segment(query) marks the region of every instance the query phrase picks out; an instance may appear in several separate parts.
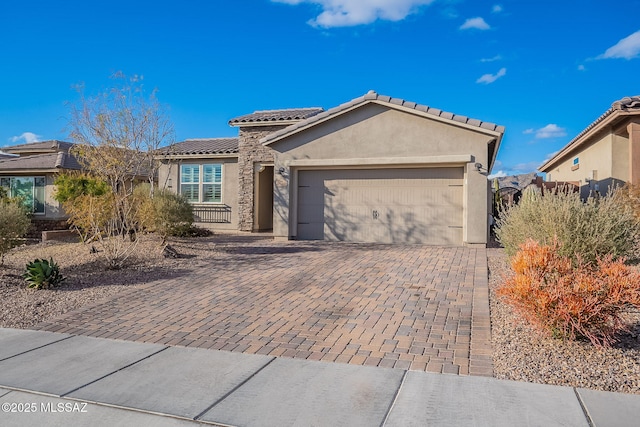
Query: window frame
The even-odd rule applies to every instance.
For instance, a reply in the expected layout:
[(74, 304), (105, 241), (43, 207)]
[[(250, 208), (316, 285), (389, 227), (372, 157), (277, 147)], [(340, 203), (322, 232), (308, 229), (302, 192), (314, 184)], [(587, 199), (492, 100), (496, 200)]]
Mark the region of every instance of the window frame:
[[(7, 193), (9, 197), (16, 197), (17, 195), (13, 193), (14, 188), (13, 181), (16, 179), (32, 179), (31, 192), (31, 206), (30, 213), (39, 216), (46, 216), (46, 189), (47, 183), (46, 176), (42, 175), (26, 176), (28, 175), (18, 175), (8, 176), (4, 175), (0, 177), (0, 186), (1, 186), (8, 190)], [(41, 189), (42, 201), (40, 198), (36, 198), (37, 189)], [(7, 180), (9, 181), (9, 186), (2, 185), (2, 181)], [(37, 212), (36, 208), (40, 205), (42, 206), (42, 210)], [(43, 185), (36, 185), (39, 180)]]
[[(183, 186), (187, 185), (192, 186), (196, 185), (197, 201), (192, 197), (186, 197), (190, 204), (223, 204), (223, 175), (224, 163), (217, 163), (209, 162), (207, 163), (181, 163), (179, 173), (179, 193), (184, 196)], [(213, 186), (213, 195), (219, 193), (219, 200), (205, 201), (206, 190), (206, 186)], [(207, 174), (204, 170), (208, 167), (212, 167), (211, 172), (211, 180), (205, 180)], [(191, 174), (185, 174), (185, 168), (191, 168)], [(193, 169), (197, 169), (197, 176), (193, 176)], [(185, 177), (190, 179), (185, 181)], [(218, 191), (215, 190), (218, 186)], [(193, 194), (195, 192), (189, 191)]]

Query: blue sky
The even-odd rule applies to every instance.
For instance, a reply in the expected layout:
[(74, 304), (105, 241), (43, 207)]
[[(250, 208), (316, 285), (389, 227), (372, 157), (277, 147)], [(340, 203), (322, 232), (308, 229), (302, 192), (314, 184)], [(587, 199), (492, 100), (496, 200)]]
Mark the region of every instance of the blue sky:
[(0, 86), (0, 147), (46, 138), (67, 140), (68, 101), (78, 100), (72, 86), (84, 81), (89, 95), (109, 87), (109, 76), (117, 71), (144, 76), (145, 86), (158, 89), (159, 100), (168, 106), (178, 139), (231, 136), (238, 133), (226, 123), (233, 117), (262, 109), (322, 106), (329, 109), (372, 90), (385, 94), (506, 126), (506, 132), (493, 173), (529, 173), (622, 97), (640, 95), (640, 0), (625, 0), (624, 5), (601, 1), (360, 0), (209, 0), (159, 1), (113, 0), (108, 2), (4, 0), (0, 6), (0, 52), (2, 59)]

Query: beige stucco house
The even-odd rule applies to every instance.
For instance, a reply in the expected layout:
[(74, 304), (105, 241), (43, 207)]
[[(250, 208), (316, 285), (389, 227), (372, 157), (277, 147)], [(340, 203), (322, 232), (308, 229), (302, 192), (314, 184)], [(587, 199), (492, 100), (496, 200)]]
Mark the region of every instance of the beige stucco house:
[(580, 133), (555, 155), (539, 167), (540, 172), (546, 172), (548, 181), (574, 181), (579, 183), (582, 198), (594, 191), (604, 194), (612, 187), (629, 182), (636, 184), (640, 183), (640, 96), (624, 98), (613, 103), (611, 107)]
[(318, 108), (260, 111), (233, 119), (228, 123), (240, 129), (238, 138), (191, 140), (176, 144), (159, 154), (163, 164), (159, 176), (159, 185), (188, 195), (205, 221), (217, 228), (253, 231), (272, 229), (276, 238), (287, 239), (393, 243), (419, 243), (439, 245), (486, 245), (488, 233), (488, 214), (491, 209), (487, 176), (493, 165), (504, 131), (504, 127), (406, 101), (371, 92), (328, 111)]
[(76, 158), (71, 155), (69, 151), (73, 144), (62, 141), (51, 140), (47, 141), (10, 146), (1, 148), (4, 152), (14, 155), (0, 157), (0, 185), (7, 191), (10, 196), (21, 196), (30, 204), (33, 213), (31, 234), (38, 235), (40, 231), (46, 230), (63, 229), (67, 227), (66, 221), (67, 217), (60, 205), (53, 197), (55, 188), (54, 181), (57, 174), (63, 171), (80, 170), (81, 167)]

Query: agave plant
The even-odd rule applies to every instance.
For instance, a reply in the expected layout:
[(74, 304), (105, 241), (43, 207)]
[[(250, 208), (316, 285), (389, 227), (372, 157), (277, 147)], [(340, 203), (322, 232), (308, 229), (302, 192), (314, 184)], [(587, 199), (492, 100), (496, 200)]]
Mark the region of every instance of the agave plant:
[(42, 259), (36, 259), (26, 265), (26, 270), (22, 277), (27, 281), (29, 288), (42, 289), (46, 289), (58, 286), (66, 279), (59, 271), (59, 266), (50, 257), (50, 260)]

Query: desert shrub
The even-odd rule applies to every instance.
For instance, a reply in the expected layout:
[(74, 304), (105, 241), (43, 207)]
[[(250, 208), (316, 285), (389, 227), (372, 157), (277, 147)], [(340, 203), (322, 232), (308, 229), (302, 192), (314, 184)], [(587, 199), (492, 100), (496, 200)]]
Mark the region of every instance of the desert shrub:
[(36, 259), (26, 265), (26, 270), (22, 277), (27, 281), (29, 288), (42, 289), (47, 289), (59, 286), (66, 278), (60, 273), (59, 266), (51, 258), (50, 260), (42, 259)]
[(496, 292), (532, 325), (551, 334), (556, 337), (566, 339), (586, 338), (596, 345), (609, 346), (613, 341), (616, 333), (626, 328), (620, 316), (629, 305), (640, 307), (640, 273), (624, 265), (624, 259), (614, 260), (611, 255), (596, 259), (596, 263), (585, 263), (579, 257), (576, 263), (568, 256), (561, 255), (562, 249), (561, 245), (557, 240), (550, 245), (542, 245), (529, 238), (522, 246), (510, 262), (514, 272)]
[(80, 234), (83, 241), (90, 241), (96, 239), (105, 234), (105, 230), (109, 230), (109, 224), (113, 219), (115, 215), (114, 198), (111, 192), (97, 196), (89, 194), (82, 194), (63, 203), (63, 207), (65, 211), (69, 216), (69, 222)]
[(165, 241), (168, 236), (179, 236), (181, 237), (190, 236), (193, 222), (193, 211), (191, 205), (184, 196), (166, 190), (156, 191), (151, 195), (149, 184), (142, 184), (135, 187), (133, 195), (136, 201), (138, 212), (138, 223), (144, 229), (158, 233)]
[(560, 243), (561, 255), (570, 256), (575, 263), (579, 255), (584, 263), (595, 263), (598, 257), (609, 255), (615, 258), (632, 256), (636, 247), (637, 238), (640, 234), (640, 228), (630, 208), (613, 195), (599, 198), (590, 198), (584, 203), (578, 193), (560, 191), (543, 194), (537, 192), (525, 192), (518, 205), (512, 206), (501, 212), (496, 222), (496, 237), (510, 257), (518, 251), (519, 246), (530, 238), (544, 245), (551, 245), (556, 238)]
[(63, 208), (70, 218), (68, 222), (77, 231), (83, 241), (91, 240), (97, 238), (97, 234), (101, 233), (113, 212), (113, 202), (108, 185), (103, 181), (83, 173), (77, 173), (59, 174), (54, 181), (56, 189), (53, 198), (62, 204)]
[(21, 238), (25, 236), (30, 226), (30, 216), (23, 204), (16, 200), (7, 198), (5, 193), (5, 197), (0, 197), (0, 265), (3, 265), (5, 255), (8, 251), (19, 243)]

